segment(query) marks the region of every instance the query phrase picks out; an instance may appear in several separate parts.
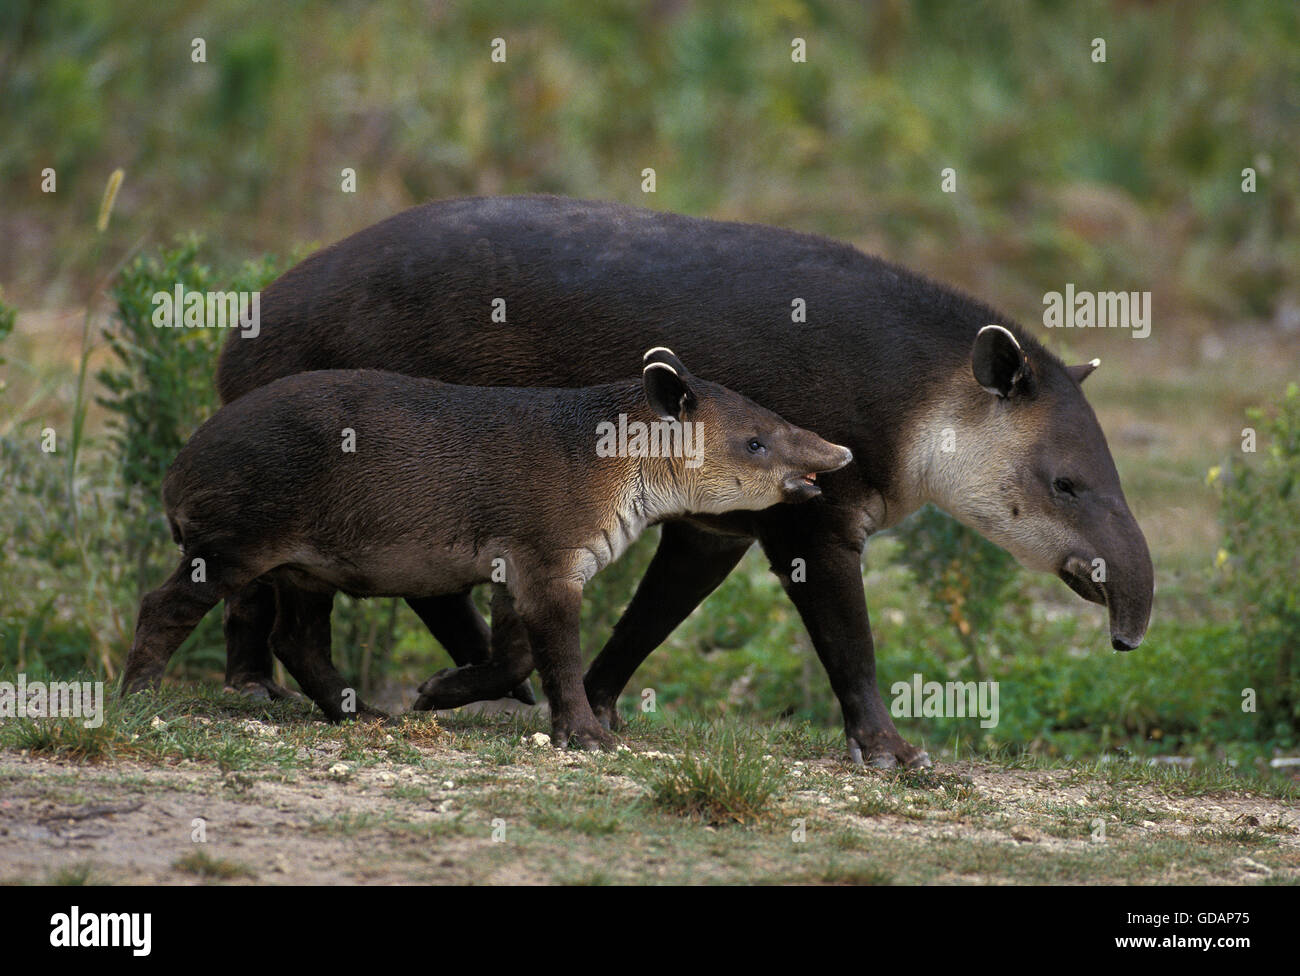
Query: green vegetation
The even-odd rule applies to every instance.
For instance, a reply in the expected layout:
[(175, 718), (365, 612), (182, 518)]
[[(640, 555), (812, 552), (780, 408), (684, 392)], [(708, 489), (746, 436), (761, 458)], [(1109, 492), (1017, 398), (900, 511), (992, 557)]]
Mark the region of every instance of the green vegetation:
[[(931, 509), (874, 541), (864, 570), (886, 702), (895, 680), (998, 680), (1001, 722), (991, 730), (965, 719), (900, 719), (906, 735), (949, 757), (1027, 752), (1040, 760), (1173, 753), (1249, 767), (1300, 744), (1296, 506), (1300, 396), (1278, 394), (1294, 376), (1294, 268), (1300, 266), (1299, 120), (1289, 68), (1300, 55), (1300, 21), (1286, 4), (832, 3), (540, 4), (326, 7), (305, 18), (296, 6), (217, 0), (196, 17), (140, 1), (18, 0), (0, 10), (0, 111), (12, 122), (0, 147), (0, 239), (0, 391), (0, 675), (115, 677), (129, 645), (139, 595), (167, 575), (175, 555), (157, 498), (165, 464), (216, 404), (212, 379), (221, 332), (154, 329), (149, 296), (173, 288), (255, 290), (313, 248), (424, 199), (471, 193), (554, 192), (776, 224), (838, 236), (968, 288), (1034, 328), (1044, 292), (1062, 287), (1153, 289), (1159, 318), (1147, 342), (1111, 335), (1044, 336), (1064, 355), (1105, 360), (1088, 386), (1157, 564), (1158, 600), (1147, 643), (1129, 656), (1108, 653), (1101, 614), (1051, 579), (1023, 574), (1006, 555)], [(838, 709), (796, 614), (756, 551), (638, 672), (623, 707), (636, 715), (631, 737), (658, 734), (686, 711), (764, 725), (789, 717), (780, 746), (803, 759), (839, 753)], [(2, 722), (5, 747), (80, 760), (143, 755), (194, 758), (239, 773), (265, 760), (265, 746), (184, 719), (259, 716), (287, 727), (273, 762), (293, 769), (304, 705), (250, 706), (216, 694), (225, 658), (215, 612), (177, 653), (168, 676), (201, 692), (113, 705), (102, 730)], [(447, 661), (412, 614), (398, 602), (337, 600), (334, 656), (359, 688), (411, 687)], [(653, 789), (708, 820), (768, 809), (749, 740), (725, 748), (713, 737), (694, 766), (658, 765)], [(593, 654), (607, 637), (654, 551), (654, 531), (592, 585), (583, 610), (583, 645)], [(483, 762), (508, 770), (529, 747), (489, 736)], [(109, 222), (96, 226), (107, 177), (126, 170)], [(558, 812), (598, 835), (610, 812)], [(1258, 452), (1243, 455), (1237, 432), (1255, 426)], [(808, 62), (791, 62), (791, 38), (807, 40)], [(955, 168), (958, 193), (940, 191), (941, 169)], [(340, 192), (342, 169), (357, 170), (358, 192)], [(640, 192), (643, 168), (656, 169), (657, 193)], [(489, 59), (492, 38), (507, 40), (506, 63)], [(657, 711), (639, 712), (642, 690), (653, 688)], [(57, 193), (42, 192), (44, 167), (56, 170)], [(1095, 37), (1107, 40), (1106, 63), (1091, 60)], [(205, 39), (206, 61), (192, 61), (194, 37)], [(1245, 168), (1255, 169), (1256, 192), (1242, 193)]]
[(675, 743), (674, 756), (659, 755), (643, 759), (641, 776), (657, 805), (677, 813), (696, 816), (708, 823), (750, 823), (760, 818), (773, 796), (779, 792), (786, 778), (785, 772), (766, 751), (767, 743), (749, 727), (731, 724), (720, 726), (697, 722), (687, 727)]

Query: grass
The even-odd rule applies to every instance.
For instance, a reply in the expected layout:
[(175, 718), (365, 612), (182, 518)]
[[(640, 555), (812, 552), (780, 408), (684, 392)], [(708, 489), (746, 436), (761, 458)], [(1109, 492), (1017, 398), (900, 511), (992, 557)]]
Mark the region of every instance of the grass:
[(766, 813), (772, 800), (785, 783), (786, 776), (780, 764), (767, 752), (768, 743), (752, 729), (732, 723), (712, 724), (692, 722), (675, 742), (677, 756), (641, 758), (638, 773), (655, 805), (681, 815), (697, 817), (711, 824), (754, 823)]
[(204, 879), (227, 881), (243, 878), (256, 879), (256, 873), (246, 865), (220, 858), (216, 858), (200, 848), (176, 860), (172, 865), (175, 870), (200, 877)]

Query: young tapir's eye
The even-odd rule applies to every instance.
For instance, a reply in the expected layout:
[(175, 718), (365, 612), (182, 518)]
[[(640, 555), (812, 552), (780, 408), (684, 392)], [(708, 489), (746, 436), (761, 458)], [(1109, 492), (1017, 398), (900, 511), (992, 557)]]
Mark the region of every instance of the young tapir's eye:
[(1074, 485), (1069, 479), (1061, 478), (1056, 478), (1053, 483), (1053, 488), (1059, 493), (1067, 495), (1074, 498), (1076, 494)]
[(747, 447), (750, 453), (755, 454), (765, 453), (766, 449), (765, 445), (757, 438), (751, 438), (748, 442)]

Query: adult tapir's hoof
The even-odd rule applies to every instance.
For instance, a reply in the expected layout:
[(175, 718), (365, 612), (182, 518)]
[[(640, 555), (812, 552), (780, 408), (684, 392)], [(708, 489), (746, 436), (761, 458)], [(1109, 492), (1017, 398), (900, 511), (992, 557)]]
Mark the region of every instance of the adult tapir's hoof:
[(161, 685), (161, 673), (155, 674), (132, 673), (128, 671), (121, 683), (118, 690), (118, 699), (125, 699), (128, 695), (142, 691), (157, 690)]
[(228, 693), (236, 694), (251, 700), (261, 701), (282, 700), (301, 700), (302, 696), (287, 689), (265, 676), (248, 676), (241, 678), (237, 678), (227, 682), (223, 690)]
[(878, 733), (874, 735), (848, 735), (848, 745), (850, 758), (855, 765), (881, 769), (892, 769), (901, 766), (909, 769), (928, 768), (932, 766), (931, 759), (924, 750), (908, 743), (896, 734), (892, 736)]

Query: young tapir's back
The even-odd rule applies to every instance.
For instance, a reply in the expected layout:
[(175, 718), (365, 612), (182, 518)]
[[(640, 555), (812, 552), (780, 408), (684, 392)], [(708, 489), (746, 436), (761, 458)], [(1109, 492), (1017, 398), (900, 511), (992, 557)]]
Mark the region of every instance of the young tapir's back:
[(577, 544), (596, 534), (626, 505), (625, 459), (595, 457), (597, 424), (611, 413), (646, 413), (636, 382), (573, 390), (464, 387), (374, 370), (305, 372), (262, 387), (219, 412), (194, 435), (168, 471), (163, 493), (168, 513), (186, 545), (226, 545), (233, 533), (268, 550), (294, 550), (305, 566), (330, 556), (323, 578), (348, 592), (407, 594), (470, 584), (482, 575), (484, 560), (506, 558), (521, 545)]

